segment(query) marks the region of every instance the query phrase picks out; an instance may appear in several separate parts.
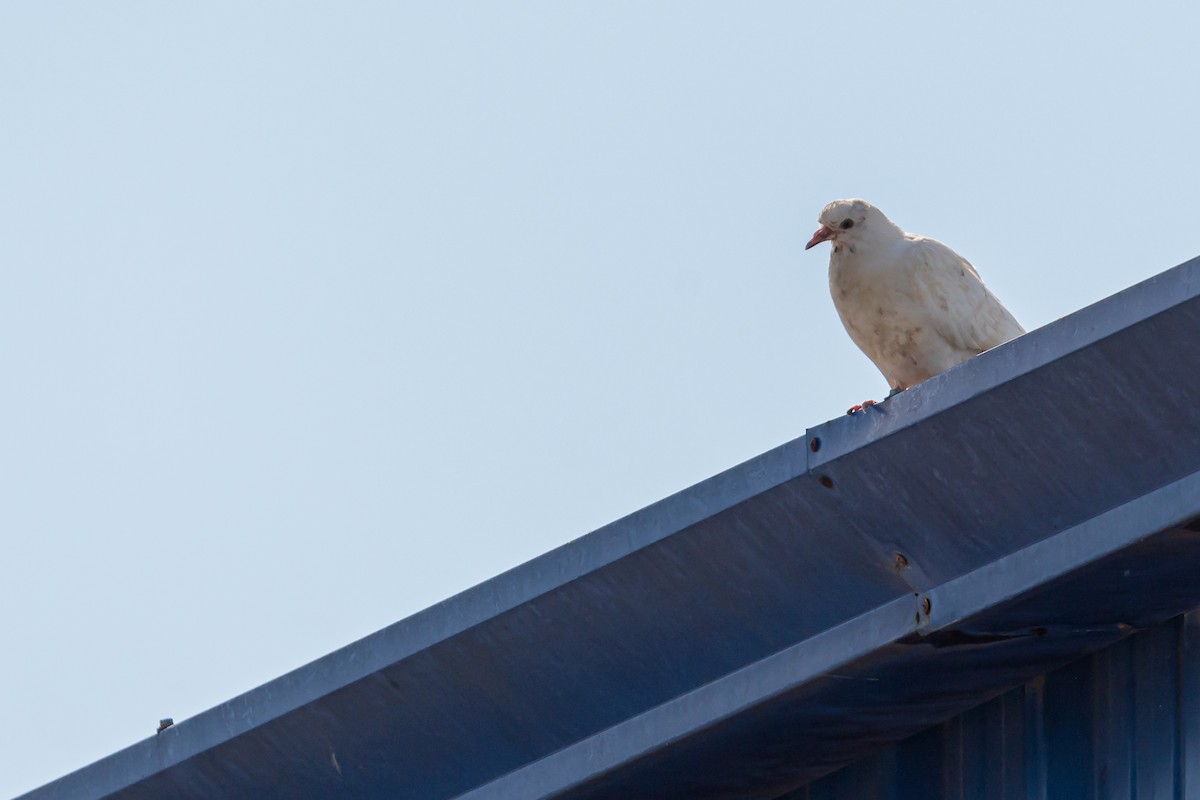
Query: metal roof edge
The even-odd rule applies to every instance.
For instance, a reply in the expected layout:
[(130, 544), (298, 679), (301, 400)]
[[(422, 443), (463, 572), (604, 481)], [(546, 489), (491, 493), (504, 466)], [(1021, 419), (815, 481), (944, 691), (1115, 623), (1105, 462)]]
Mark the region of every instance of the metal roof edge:
[[(927, 634), (981, 614), (1168, 528), (1200, 515), (1200, 472), (1174, 482), (925, 592), (894, 600), (592, 736), (461, 795), (454, 800), (546, 800), (633, 763), (750, 708), (770, 700), (912, 634)], [(924, 599), (930, 600), (929, 612), (922, 609)]]
[(194, 756), (367, 676), (391, 664), (516, 607), (562, 585), (627, 556), (719, 512), (803, 474), (805, 467), (805, 441), (798, 437), (558, 547), (196, 715), (13, 799), (68, 797), (76, 786), (100, 787), (104, 793), (115, 792), (170, 765)]
[(539, 799), (552, 797), (706, 728), (868, 654), (917, 630), (914, 598), (900, 597), (723, 677), (475, 789), (459, 795), (455, 800)]
[(806, 468), (812, 470), (900, 430), (908, 428), (993, 388), (1042, 367), (1200, 295), (1200, 255), (1175, 267), (1005, 343), (859, 413), (839, 417), (806, 430)]
[[(593, 573), (866, 446), (891, 436), (1200, 296), (1200, 256), (987, 353), (881, 404), (866, 414), (840, 418), (808, 430), (806, 437), (792, 440), (425, 609), (167, 729), (21, 796), (25, 800), (107, 796), (199, 755), (401, 661)], [(885, 642), (884, 635), (932, 632), (1025, 592), (1052, 576), (1063, 574), (1129, 545), (1140, 533), (1138, 515), (1163, 527), (1180, 522), (1183, 507), (1200, 493), (1200, 483), (1193, 475), (1165, 485), (953, 579), (928, 587), (924, 595), (932, 603), (928, 618), (918, 621), (911, 596), (888, 602), (601, 731), (459, 796), (468, 798), (529, 796), (502, 793), (517, 780), (541, 780), (542, 770), (584, 769), (593, 776), (602, 762), (614, 767), (642, 757), (651, 747), (651, 732), (659, 748), (796, 684), (820, 658), (856, 658), (867, 642)], [(785, 661), (798, 670), (788, 682), (774, 669)], [(841, 642), (826, 655), (813, 650), (817, 642)], [(903, 606), (910, 617), (903, 627), (890, 616)], [(672, 719), (660, 722), (655, 714), (671, 705)], [(851, 470), (856, 455), (839, 465)]]
[(1156, 533), (1185, 523), (1200, 513), (1200, 473), (1193, 473), (1019, 550), (925, 592), (930, 601), (930, 613), (923, 615), (919, 632), (927, 633), (946, 628), (1108, 556)]

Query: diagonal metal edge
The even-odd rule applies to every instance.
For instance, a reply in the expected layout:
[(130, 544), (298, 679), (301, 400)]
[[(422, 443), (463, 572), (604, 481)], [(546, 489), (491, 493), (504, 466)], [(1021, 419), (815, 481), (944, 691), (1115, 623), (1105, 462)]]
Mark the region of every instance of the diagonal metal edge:
[(454, 800), (528, 800), (551, 797), (648, 754), (842, 666), (916, 631), (913, 596), (903, 596), (647, 711), (459, 796)]
[(169, 767), (207, 751), (455, 635), (487, 621), (803, 474), (805, 442), (798, 439), (788, 442), (544, 554), (242, 694), (16, 798), (20, 800), (49, 800), (85, 791), (102, 795), (119, 791)]
[[(970, 398), (1191, 299), (1200, 293), (1200, 261), (1199, 257), (983, 355), (885, 403), (881, 413), (855, 419), (841, 418), (810, 430), (808, 436), (784, 444), (547, 553), (219, 705), (21, 796), (54, 799), (79, 791), (112, 793), (212, 748), (503, 613), (805, 473), (816, 466), (917, 423)], [(809, 436), (818, 432), (826, 441), (818, 454), (809, 451)]]
[[(1160, 274), (986, 352), (885, 401), (863, 413), (841, 417), (806, 430), (805, 439), (810, 445), (805, 451), (808, 471), (916, 424), (1062, 358), (1200, 296), (1200, 257), (1196, 257)], [(819, 450), (811, 450), (814, 438), (819, 440)]]
[[(835, 668), (866, 655), (913, 632), (925, 634), (996, 607), (1024, 593), (1200, 514), (1200, 473), (1194, 473), (946, 583), (920, 596), (902, 597), (674, 699), (459, 796), (454, 800), (526, 800), (549, 798), (612, 771), (806, 683)], [(923, 613), (921, 600), (930, 599), (930, 613)]]
[(1048, 582), (1117, 552), (1161, 531), (1178, 526), (1200, 514), (1200, 473), (1193, 473), (1143, 495), (938, 586), (920, 596), (929, 600), (930, 613), (923, 614), (919, 632), (926, 634), (952, 625), (1017, 597)]

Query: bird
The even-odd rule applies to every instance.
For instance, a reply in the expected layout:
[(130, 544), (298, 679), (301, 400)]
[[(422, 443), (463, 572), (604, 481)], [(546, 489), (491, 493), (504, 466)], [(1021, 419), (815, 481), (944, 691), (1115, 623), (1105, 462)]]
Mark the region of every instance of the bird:
[[(830, 241), (829, 283), (834, 305), (849, 336), (882, 373), (890, 387), (888, 398), (1025, 333), (1024, 329), (982, 281), (974, 266), (941, 241), (905, 232), (877, 208), (862, 198), (835, 200), (824, 207), (818, 218), (820, 226), (805, 247), (805, 251), (823, 242)], [(849, 415), (877, 404), (873, 400), (850, 407)]]

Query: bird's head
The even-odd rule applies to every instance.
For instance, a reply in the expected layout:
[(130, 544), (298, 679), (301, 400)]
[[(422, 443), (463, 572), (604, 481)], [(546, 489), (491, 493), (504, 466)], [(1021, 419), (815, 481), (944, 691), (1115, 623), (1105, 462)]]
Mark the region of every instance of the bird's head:
[(895, 226), (885, 215), (867, 201), (860, 199), (844, 199), (834, 201), (826, 205), (819, 216), (820, 227), (805, 246), (806, 250), (824, 241), (831, 240), (835, 247), (840, 244), (849, 245), (853, 251), (854, 245), (865, 238), (891, 231)]

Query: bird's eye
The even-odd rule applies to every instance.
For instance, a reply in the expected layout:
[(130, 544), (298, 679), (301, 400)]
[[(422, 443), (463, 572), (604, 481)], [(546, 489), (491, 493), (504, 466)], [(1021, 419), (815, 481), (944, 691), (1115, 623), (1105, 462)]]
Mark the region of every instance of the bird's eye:
[(852, 228), (855, 222), (851, 219), (846, 219), (841, 223), (840, 227), (844, 230)]

